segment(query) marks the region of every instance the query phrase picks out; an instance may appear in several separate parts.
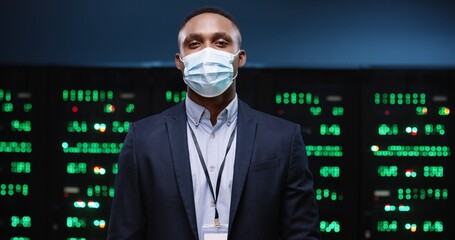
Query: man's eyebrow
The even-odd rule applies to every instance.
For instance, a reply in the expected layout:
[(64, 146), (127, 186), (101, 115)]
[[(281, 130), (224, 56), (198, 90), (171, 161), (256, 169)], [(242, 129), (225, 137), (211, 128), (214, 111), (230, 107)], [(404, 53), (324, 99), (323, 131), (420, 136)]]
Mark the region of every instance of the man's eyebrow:
[[(212, 39), (220, 39), (220, 38), (224, 39), (228, 41), (232, 41), (232, 39), (231, 35), (226, 32), (216, 32), (210, 35), (213, 35), (209, 37)], [(203, 38), (202, 34), (198, 33), (189, 33), (184, 40), (184, 42), (188, 42), (194, 40), (200, 40)]]
[(222, 38), (227, 40), (232, 41), (232, 39), (231, 35), (226, 32), (217, 32), (213, 34), (213, 38), (217, 39)]
[(201, 34), (197, 33), (192, 33), (188, 34), (184, 40), (184, 42), (186, 42), (196, 39), (200, 39), (202, 38)]

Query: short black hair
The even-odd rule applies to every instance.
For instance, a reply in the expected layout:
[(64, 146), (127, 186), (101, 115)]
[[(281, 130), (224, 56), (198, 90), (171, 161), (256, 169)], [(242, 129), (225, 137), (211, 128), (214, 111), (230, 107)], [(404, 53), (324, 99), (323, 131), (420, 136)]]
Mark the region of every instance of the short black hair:
[(207, 13), (211, 13), (220, 15), (228, 19), (240, 30), (240, 29), (237, 22), (236, 21), (233, 16), (223, 9), (219, 7), (213, 6), (205, 6), (200, 8), (199, 8), (194, 11), (185, 17), (180, 27), (180, 30), (185, 26), (188, 21), (192, 19), (192, 18), (201, 14)]

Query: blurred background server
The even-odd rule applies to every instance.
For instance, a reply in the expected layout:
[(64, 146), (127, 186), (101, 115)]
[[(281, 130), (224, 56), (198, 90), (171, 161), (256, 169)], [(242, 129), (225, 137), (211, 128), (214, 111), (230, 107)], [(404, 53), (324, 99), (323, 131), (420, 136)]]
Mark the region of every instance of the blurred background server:
[(55, 239), (62, 240), (100, 240), (106, 237), (110, 204), (114, 195), (113, 182), (117, 172), (117, 157), (130, 122), (160, 111), (185, 99), (187, 92), (180, 73), (174, 66), (174, 54), (178, 52), (176, 35), (181, 19), (197, 5), (217, 5), (232, 13), (238, 21), (243, 33), (243, 47), (248, 53), (247, 66), (241, 69), (238, 77), (239, 95), (254, 107), (301, 124), (311, 168), (315, 176), (315, 188), (321, 216), (320, 228), (324, 239), (380, 240), (385, 239), (453, 239), (454, 234), (448, 209), (454, 180), (455, 24), (455, 4), (450, 1), (272, 1), (144, 1), (82, 1), (64, 2), (50, 1), (0, 1), (0, 239), (13, 240)]

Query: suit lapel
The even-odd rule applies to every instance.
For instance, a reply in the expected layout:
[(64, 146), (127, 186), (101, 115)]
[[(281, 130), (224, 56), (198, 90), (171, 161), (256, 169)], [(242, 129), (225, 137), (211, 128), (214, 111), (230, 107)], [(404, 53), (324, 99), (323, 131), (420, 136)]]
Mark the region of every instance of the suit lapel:
[(253, 148), (256, 134), (256, 122), (251, 115), (251, 110), (246, 104), (239, 100), (238, 114), (237, 127), (237, 138), (234, 171), (231, 204), (229, 226), (229, 232), (232, 225), (241, 197), (251, 161), (252, 153)]
[(187, 122), (186, 111), (183, 102), (175, 108), (174, 114), (167, 118), (167, 130), (168, 130), (174, 168), (180, 192), (190, 225), (194, 235), (195, 239), (197, 239), (197, 228), (194, 199), (191, 171), (188, 148), (187, 137)]

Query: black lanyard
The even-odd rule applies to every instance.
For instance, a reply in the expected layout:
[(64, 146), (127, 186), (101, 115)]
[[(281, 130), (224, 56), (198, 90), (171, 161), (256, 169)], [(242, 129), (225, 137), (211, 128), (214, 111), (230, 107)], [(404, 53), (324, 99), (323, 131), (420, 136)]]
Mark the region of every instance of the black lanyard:
[(198, 153), (199, 158), (205, 174), (211, 193), (214, 200), (215, 214), (215, 225), (218, 229), (220, 227), (219, 216), (217, 209), (217, 200), (219, 193), (221, 183), (222, 171), (223, 173), (226, 158), (232, 144), (235, 134), (236, 130), (236, 126), (234, 129), (231, 134), (225, 154), (221, 165), (218, 174), (216, 185), (216, 194), (215, 194), (205, 162), (194, 132), (189, 124), (188, 124), (191, 134)]

